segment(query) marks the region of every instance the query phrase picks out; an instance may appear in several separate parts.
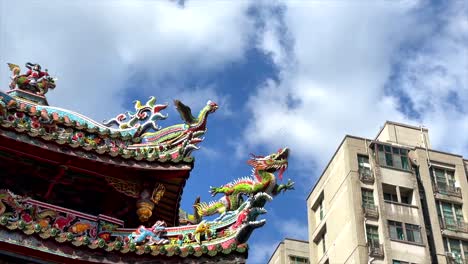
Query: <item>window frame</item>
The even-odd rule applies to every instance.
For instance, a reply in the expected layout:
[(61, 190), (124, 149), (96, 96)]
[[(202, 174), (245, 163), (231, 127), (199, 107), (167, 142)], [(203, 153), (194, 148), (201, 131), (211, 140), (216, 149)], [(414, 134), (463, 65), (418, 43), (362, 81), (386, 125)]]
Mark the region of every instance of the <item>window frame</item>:
[[(364, 204), (375, 205), (374, 191), (372, 189), (362, 188), (361, 189), (361, 201), (364, 206)], [(372, 202), (369, 202), (370, 201)]]
[[(301, 256), (293, 255), (288, 255), (289, 257), (289, 263), (292, 264), (306, 264), (310, 263), (309, 260), (309, 258)], [(303, 260), (305, 261), (300, 261)]]
[(409, 150), (405, 148), (378, 143), (376, 143), (374, 150), (377, 156), (377, 160), (380, 166), (388, 167), (397, 169), (405, 171), (411, 171), (410, 161), (408, 156)]
[[(422, 230), (421, 226), (413, 224), (405, 223), (397, 221), (392, 220), (388, 220), (387, 222), (389, 235), (390, 236), (390, 240), (406, 242), (418, 245), (424, 245)], [(399, 234), (398, 232), (398, 228), (401, 228), (401, 232), (402, 238), (398, 238)], [(391, 234), (396, 233), (397, 237), (393, 237)], [(395, 232), (392, 232), (392, 227), (395, 227)], [(417, 239), (418, 237), (419, 241), (417, 240), (415, 235), (416, 233), (418, 234)], [(411, 236), (413, 240), (408, 239), (410, 238)], [(411, 234), (410, 236), (407, 234)], [(410, 232), (407, 231), (410, 230)]]
[[(422, 240), (421, 227), (417, 225), (405, 223), (405, 229), (406, 237), (407, 241), (415, 243), (422, 244)], [(410, 240), (410, 237), (413, 237), (411, 238), (414, 240)], [(411, 234), (411, 236), (410, 235), (408, 234)]]
[[(438, 187), (442, 187), (438, 184), (442, 184), (446, 186), (442, 186), (444, 187), (449, 188), (456, 188), (456, 183), (457, 181), (455, 177), (455, 167), (454, 169), (444, 168), (445, 167), (432, 166), (432, 171), (431, 169), (432, 175), (432, 182)], [(437, 176), (436, 170), (441, 171), (443, 171), (443, 177)], [(439, 180), (443, 178), (443, 182)]]

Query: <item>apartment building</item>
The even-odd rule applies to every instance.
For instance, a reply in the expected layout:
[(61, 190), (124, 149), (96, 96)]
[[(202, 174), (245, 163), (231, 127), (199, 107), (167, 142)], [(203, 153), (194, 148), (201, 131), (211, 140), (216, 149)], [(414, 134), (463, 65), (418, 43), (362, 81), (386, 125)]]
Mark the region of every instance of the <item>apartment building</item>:
[(388, 263), (392, 264), (415, 263), (468, 263), (468, 184), (467, 179), (468, 161), (461, 156), (432, 149), (427, 129), (387, 121), (374, 140), (346, 135), (314, 187), (307, 200), (309, 232), (310, 263)]
[(290, 238), (286, 238), (281, 242), (279, 243), (269, 260), (267, 264), (310, 264), (309, 257), (309, 245), (308, 241), (299, 240)]

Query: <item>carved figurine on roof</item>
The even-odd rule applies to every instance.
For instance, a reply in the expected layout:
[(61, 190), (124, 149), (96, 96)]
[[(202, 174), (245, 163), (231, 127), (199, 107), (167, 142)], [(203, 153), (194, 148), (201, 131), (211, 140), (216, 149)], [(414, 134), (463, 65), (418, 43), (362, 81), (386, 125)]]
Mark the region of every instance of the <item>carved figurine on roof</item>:
[(43, 72), (42, 67), (38, 64), (28, 62), (25, 66), (29, 70), (24, 74), (20, 74), (21, 70), (19, 66), (14, 64), (8, 63), (9, 68), (12, 72), (10, 87), (12, 90), (18, 87), (18, 89), (31, 92), (40, 95), (45, 95), (49, 89), (53, 89), (56, 87), (55, 82), (57, 79), (50, 77), (46, 68)]

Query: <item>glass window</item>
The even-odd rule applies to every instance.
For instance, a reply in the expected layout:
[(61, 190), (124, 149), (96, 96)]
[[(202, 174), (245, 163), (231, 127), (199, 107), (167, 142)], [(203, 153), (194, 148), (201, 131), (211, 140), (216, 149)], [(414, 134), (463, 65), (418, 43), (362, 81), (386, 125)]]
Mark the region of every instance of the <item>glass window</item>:
[(388, 201), (397, 202), (398, 202), (397, 195), (395, 194), (388, 193), (384, 193), (384, 200)]
[(397, 194), (396, 190), (396, 186), (385, 184), (383, 184), (382, 187), (383, 187), (384, 199), (385, 201), (398, 202)]
[(377, 145), (377, 152), (378, 156), (379, 164), (382, 165), (393, 167), (406, 170), (410, 170), (408, 158), (408, 151), (405, 149), (403, 149), (386, 145)]
[(457, 204), (454, 204), (454, 208), (456, 219), (458, 223), (463, 223), (464, 221), (463, 213), (462, 208), (462, 206)]
[(366, 189), (362, 189), (362, 201), (364, 205), (374, 205), (374, 200), (373, 191), (371, 190)]
[(409, 264), (409, 262), (396, 260), (392, 260), (392, 264)]
[(319, 214), (320, 220), (323, 220), (324, 215), (323, 208), (323, 199), (319, 206)]
[(325, 253), (326, 251), (326, 239), (325, 241), (326, 232), (324, 232), (321, 239), (322, 247), (322, 253)]
[(447, 181), (448, 179), (448, 185), (451, 187), (455, 188), (455, 182), (454, 171), (446, 171)]
[(407, 239), (409, 241), (418, 243), (422, 243), (421, 238), (420, 227), (416, 225), (409, 224), (405, 224)]
[(460, 245), (460, 241), (458, 240), (452, 239), (448, 239), (448, 243), (450, 250), (455, 257), (458, 262), (459, 260), (461, 264), (461, 254), (462, 254)]
[(393, 239), (401, 240), (405, 240), (402, 224), (401, 222), (391, 221), (390, 220), (388, 221), (390, 237)]
[(371, 245), (374, 247), (379, 247), (380, 242), (379, 241), (378, 227), (376, 226), (370, 225), (366, 225), (366, 234), (369, 245)]
[(371, 167), (369, 162), (369, 158), (368, 156), (358, 155), (358, 164), (359, 174), (361, 175), (365, 175), (369, 177), (371, 177)]
[(438, 214), (439, 216), (445, 224), (445, 227), (449, 229), (452, 228), (457, 228), (460, 224), (464, 223), (463, 213), (461, 205), (444, 202), (438, 202), (439, 210)]
[(464, 253), (465, 261), (467, 261), (468, 263), (468, 241), (462, 241), (462, 244)]
[(412, 204), (413, 192), (413, 190), (408, 188), (400, 187), (400, 195), (401, 203), (408, 204)]
[(288, 263), (293, 264), (302, 264), (307, 263), (305, 264), (309, 263), (308, 258), (304, 257), (297, 256), (291, 255), (289, 256), (290, 262)]
[(450, 189), (454, 189), (456, 184), (455, 176), (453, 170), (448, 170), (440, 168), (435, 168), (434, 166), (433, 171), (433, 176), (434, 182), (438, 188), (439, 192), (445, 193), (450, 187)]

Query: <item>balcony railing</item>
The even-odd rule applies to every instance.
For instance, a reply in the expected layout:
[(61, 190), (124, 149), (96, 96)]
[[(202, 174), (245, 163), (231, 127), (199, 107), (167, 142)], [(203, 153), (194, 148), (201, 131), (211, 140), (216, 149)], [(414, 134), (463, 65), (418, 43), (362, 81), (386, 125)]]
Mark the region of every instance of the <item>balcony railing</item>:
[(384, 256), (384, 252), (383, 245), (378, 242), (380, 241), (370, 240), (369, 239), (368, 244), (369, 256), (374, 257), (383, 258)]
[(468, 233), (468, 223), (463, 221), (457, 221), (451, 220), (447, 221), (446, 219), (440, 219), (441, 228), (447, 230), (458, 232), (461, 232)]
[(363, 168), (359, 168), (359, 174), (360, 180), (364, 183), (373, 184), (374, 182), (374, 177), (372, 172), (369, 168), (365, 168), (365, 167)]
[(434, 191), (437, 193), (438, 193), (451, 196), (462, 197), (461, 188), (448, 185), (439, 186), (435, 184), (433, 184)]
[(378, 208), (376, 205), (372, 204), (365, 203), (362, 205), (364, 214), (366, 217), (377, 218), (379, 217), (379, 213)]

